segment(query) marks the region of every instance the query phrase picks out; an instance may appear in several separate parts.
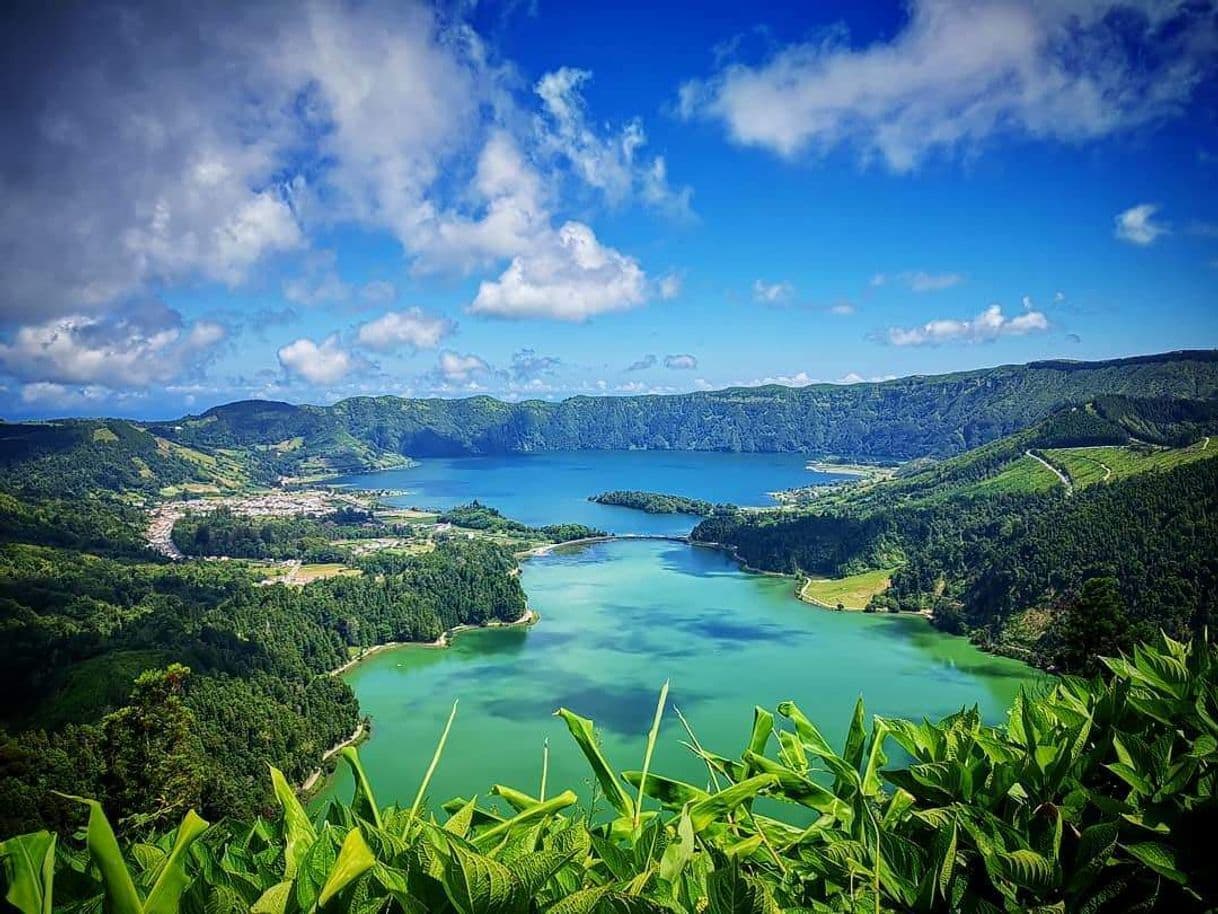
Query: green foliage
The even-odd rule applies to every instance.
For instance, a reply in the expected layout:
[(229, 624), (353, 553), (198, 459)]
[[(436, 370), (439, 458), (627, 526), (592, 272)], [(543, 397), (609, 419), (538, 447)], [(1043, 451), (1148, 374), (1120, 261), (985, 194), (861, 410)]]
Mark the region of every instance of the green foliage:
[(195, 556), (222, 556), (273, 560), (296, 559), (311, 563), (341, 562), (349, 559), (349, 550), (335, 545), (333, 541), (400, 535), (406, 531), (402, 526), (376, 523), (366, 513), (348, 510), (337, 511), (326, 517), (290, 516), (249, 517), (237, 514), (227, 507), (211, 512), (186, 514), (175, 523), (172, 532), (173, 543), (185, 554)]
[(440, 521), (464, 528), (518, 536), (542, 538), (557, 542), (566, 542), (574, 540), (606, 536), (604, 531), (581, 524), (571, 523), (532, 527), (506, 517), (499, 510), (475, 501), (453, 508), (441, 515)]
[[(1218, 654), (1213, 645), (1163, 640), (1107, 662), (1106, 677), (1064, 679), (1043, 694), (1018, 696), (1003, 726), (984, 726), (975, 710), (963, 710), (937, 723), (866, 716), (860, 701), (842, 748), (834, 748), (794, 703), (783, 702), (774, 714), (758, 709), (746, 751), (734, 759), (707, 752), (690, 729), (688, 747), (706, 762), (710, 780), (704, 789), (654, 775), (615, 771), (599, 750), (590, 721), (562, 712), (617, 817), (591, 821), (570, 812), (576, 799), (570, 792), (545, 803), (504, 789), (523, 810), (507, 820), (469, 800), (450, 804), (447, 819), (423, 810), (370, 806), (371, 788), (358, 777), (354, 803), (333, 803), (310, 819), (278, 770), (271, 769), (280, 816), (246, 825), (230, 819), (210, 827), (189, 815), (175, 834), (144, 836), (121, 849), (100, 806), (90, 806), (86, 857), (43, 832), (0, 843), (7, 898), (24, 913), (89, 909), (134, 912), (450, 911), (471, 914), (606, 912), (858, 912), (1203, 912), (1218, 903), (1218, 885), (1207, 841), (1217, 823), (1213, 789), (1218, 771)], [(646, 810), (625, 792), (626, 783), (639, 788)], [(906, 762), (885, 768), (893, 750)], [(799, 807), (813, 820), (785, 816)], [(358, 771), (358, 758), (352, 750), (344, 758)]]
[(640, 510), (652, 514), (685, 514), (699, 516), (710, 516), (715, 514), (730, 513), (735, 510), (735, 506), (728, 504), (717, 504), (704, 500), (669, 494), (630, 490), (615, 490), (594, 495), (588, 500), (601, 504), (625, 507)]
[[(269, 760), (299, 783), (320, 766), (323, 753), (357, 728), (359, 706), (344, 680), (327, 674), (362, 649), (392, 641), (431, 641), (456, 625), (518, 620), (526, 605), (511, 552), (481, 541), (446, 542), (427, 555), (394, 557), (392, 565), (361, 576), (318, 581), (303, 587), (258, 586), (238, 563), (126, 561), (40, 546), (0, 545), (0, 715), (11, 734), (0, 733), (0, 835), (43, 825), (67, 833), (76, 811), (54, 791), (92, 794), (113, 814), (149, 816), (195, 806), (206, 815), (254, 816), (270, 798), (260, 774)], [(193, 670), (188, 678), (178, 667), (137, 679), (142, 672), (177, 662)]]
[(1054, 643), (1056, 625), (1044, 626), (1027, 641), (1008, 646), (1009, 628), (1029, 609), (1063, 613), (1090, 578), (1115, 578), (1135, 638), (1161, 628), (1178, 637), (1201, 631), (1212, 622), (1213, 596), (1218, 586), (1218, 460), (1202, 457), (1157, 471), (1113, 478), (1108, 484), (1076, 488), (1070, 496), (1060, 484), (1045, 492), (1029, 486), (1010, 491), (994, 485), (1027, 460), (1022, 453), (1035, 434), (1034, 430), (986, 446), (910, 476), (820, 498), (804, 511), (742, 513), (706, 519), (691, 532), (693, 540), (725, 544), (750, 566), (766, 570), (839, 578), (897, 565), (883, 603), (888, 609), (931, 610), (936, 624), (1045, 665), (1069, 654), (1072, 663), (1082, 662), (1080, 653), (1060, 653)]
[(1059, 626), (1055, 634), (1057, 667), (1090, 675), (1096, 674), (1101, 666), (1101, 657), (1114, 655), (1127, 646), (1131, 640), (1128, 616), (1121, 601), (1119, 583), (1114, 577), (1087, 579), (1076, 598), (1071, 600), (1059, 617)]
[(413, 400), (387, 396), (352, 398), (326, 408), (254, 401), (230, 404), (157, 427), (158, 434), (200, 448), (252, 447), (299, 438), (315, 450), (351, 454), (354, 446), (417, 457), (561, 450), (642, 448), (773, 452), (790, 451), (857, 457), (882, 456), (902, 458), (959, 453), (1034, 424), (1068, 403), (1082, 403), (1103, 395), (1134, 395), (1157, 398), (1208, 397), (1218, 394), (1218, 355), (1211, 351), (1174, 353), (1104, 362), (1043, 362), (931, 377), (912, 377), (875, 384), (737, 388), (661, 397), (576, 397), (557, 403), (530, 401), (508, 404), (485, 396), (458, 400)]

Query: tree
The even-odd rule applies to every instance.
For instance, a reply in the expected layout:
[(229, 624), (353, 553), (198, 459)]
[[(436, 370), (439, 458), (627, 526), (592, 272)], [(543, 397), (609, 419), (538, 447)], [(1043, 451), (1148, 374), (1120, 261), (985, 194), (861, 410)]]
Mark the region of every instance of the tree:
[(1127, 646), (1129, 639), (1129, 619), (1119, 592), (1119, 582), (1113, 577), (1097, 577), (1086, 580), (1078, 596), (1068, 604), (1060, 618), (1057, 634), (1056, 664), (1065, 672), (1093, 675), (1101, 670), (1099, 656), (1114, 656)]
[(110, 787), (109, 795), (116, 807), (127, 810), (151, 810), (157, 815), (198, 806), (206, 777), (203, 747), (196, 728), (196, 717), (183, 700), (184, 685), (190, 674), (189, 667), (174, 663), (164, 669), (146, 671), (136, 679), (130, 703), (102, 720), (103, 748)]

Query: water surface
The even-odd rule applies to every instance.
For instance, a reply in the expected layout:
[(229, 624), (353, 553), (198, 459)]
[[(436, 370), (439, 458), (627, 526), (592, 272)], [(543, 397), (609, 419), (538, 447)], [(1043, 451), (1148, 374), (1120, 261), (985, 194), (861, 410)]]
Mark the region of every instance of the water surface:
[[(544, 739), (551, 743), (550, 793), (569, 786), (590, 797), (589, 771), (553, 709), (563, 705), (597, 721), (608, 759), (619, 768), (638, 768), (660, 684), (671, 679), (671, 702), (682, 709), (707, 749), (736, 756), (745, 746), (755, 703), (772, 709), (780, 700), (793, 699), (840, 745), (856, 697), (864, 694), (870, 713), (933, 718), (976, 703), (987, 718), (996, 721), (1021, 684), (1033, 682), (1037, 674), (1020, 663), (982, 653), (963, 640), (936, 632), (920, 617), (834, 613), (795, 600), (791, 580), (745, 573), (724, 552), (672, 542), (635, 540), (571, 547), (524, 563), (523, 584), (542, 621), (530, 629), (473, 631), (459, 635), (448, 650), (407, 647), (375, 655), (346, 676), (373, 722), (373, 737), (360, 751), (381, 801), (411, 802), (454, 698), (461, 703), (445, 756), (431, 786), (433, 800), (485, 792), (496, 781), (536, 793)], [(705, 771), (678, 742), (684, 734), (672, 713), (665, 718), (654, 770), (702, 784)], [(351, 787), (344, 771), (329, 787), (346, 795)]]
[(698, 519), (683, 515), (650, 515), (634, 510), (588, 502), (589, 496), (616, 489), (653, 491), (745, 506), (773, 505), (769, 491), (836, 481), (842, 478), (806, 469), (808, 457), (798, 454), (738, 454), (711, 452), (646, 451), (580, 451), (437, 459), (427, 459), (408, 469), (344, 477), (336, 482), (356, 487), (404, 490), (408, 494), (387, 499), (398, 506), (449, 509), (475, 498), (524, 523), (537, 526), (558, 522), (581, 523), (615, 533), (686, 534)]

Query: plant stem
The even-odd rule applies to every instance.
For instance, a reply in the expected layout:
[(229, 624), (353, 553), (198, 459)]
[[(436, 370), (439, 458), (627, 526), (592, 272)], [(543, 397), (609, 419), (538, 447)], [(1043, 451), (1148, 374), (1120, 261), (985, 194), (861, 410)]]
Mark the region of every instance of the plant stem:
[(652, 725), (648, 735), (647, 742), (638, 791), (638, 798), (635, 809), (633, 824), (633, 828), (637, 833), (641, 820), (644, 794), (647, 777), (669, 691), (669, 680), (666, 679), (661, 689)]
[(406, 828), (409, 829), (415, 818), (428, 786), (441, 757), (457, 710), (458, 700), (454, 700), (453, 706), (429, 766), (422, 781), (407, 818)]

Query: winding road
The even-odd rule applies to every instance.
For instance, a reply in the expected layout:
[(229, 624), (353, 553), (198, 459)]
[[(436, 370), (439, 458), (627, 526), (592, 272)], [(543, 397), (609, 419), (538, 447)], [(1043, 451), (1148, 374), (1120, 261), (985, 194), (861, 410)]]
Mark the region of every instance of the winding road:
[(1029, 449), (1025, 451), (1025, 455), (1037, 461), (1054, 473), (1066, 488), (1067, 495), (1073, 494), (1073, 485), (1069, 478), (1058, 468)]

